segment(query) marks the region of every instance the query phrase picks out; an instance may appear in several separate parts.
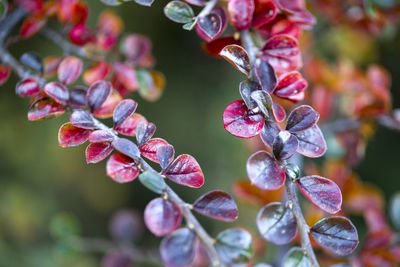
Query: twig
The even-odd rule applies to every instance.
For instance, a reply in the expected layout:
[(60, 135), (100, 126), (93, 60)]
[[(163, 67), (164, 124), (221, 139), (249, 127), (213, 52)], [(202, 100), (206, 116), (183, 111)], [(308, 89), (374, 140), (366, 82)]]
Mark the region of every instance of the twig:
[(72, 44), (70, 42), (66, 41), (62, 35), (55, 31), (49, 28), (45, 28), (39, 33), (43, 36), (50, 40), (62, 49), (64, 53), (69, 54), (73, 54), (83, 58), (87, 57), (83, 48)]
[(217, 4), (219, 0), (210, 0), (210, 2), (209, 0), (201, 11), (197, 16), (197, 18), (198, 18), (208, 15), (216, 5)]

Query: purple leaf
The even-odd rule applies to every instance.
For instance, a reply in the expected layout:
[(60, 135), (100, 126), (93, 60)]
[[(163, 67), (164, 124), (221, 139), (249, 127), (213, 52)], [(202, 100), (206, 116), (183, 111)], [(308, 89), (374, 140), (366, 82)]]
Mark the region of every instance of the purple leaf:
[(160, 147), (167, 145), (168, 145), (168, 142), (165, 140), (161, 138), (154, 138), (152, 139), (151, 139), (146, 143), (142, 146), (140, 147), (140, 151), (143, 156), (152, 161), (158, 163), (157, 151), (158, 151)]
[(254, 66), (255, 70), (255, 73), (258, 79), (263, 90), (271, 94), (276, 87), (277, 83), (277, 78), (274, 70), (272, 66), (266, 61), (259, 59), (257, 59)]
[(274, 159), (268, 152), (264, 151), (259, 151), (250, 156), (247, 162), (247, 173), (251, 182), (255, 185), (261, 189), (266, 190), (274, 190), (280, 188), (284, 184), (285, 178), (285, 173), (283, 167), (282, 169), (281, 163)]
[(286, 112), (284, 108), (276, 102), (273, 102), (272, 105), (272, 112), (274, 117), (277, 122), (281, 122), (285, 119), (286, 115)]
[(299, 146), (298, 147), (297, 152), (307, 157), (314, 158), (322, 156), (326, 151), (327, 148), (325, 140), (320, 128), (316, 125), (313, 126), (305, 131), (296, 133), (295, 134), (297, 137), (299, 142)]
[(118, 127), (120, 125), (133, 113), (134, 113), (138, 105), (137, 102), (136, 102), (131, 99), (125, 99), (121, 101), (120, 101), (113, 111), (113, 116), (114, 128)]
[(165, 176), (174, 182), (188, 187), (197, 188), (201, 187), (204, 183), (204, 176), (202, 171), (199, 165), (195, 159), (191, 156), (186, 154), (182, 154), (175, 159), (170, 165), (164, 173)]
[(162, 170), (165, 170), (167, 168), (174, 158), (175, 151), (173, 146), (171, 145), (164, 145), (160, 147), (159, 148), (156, 153), (157, 158)]
[(185, 267), (190, 266), (194, 259), (195, 253), (195, 242), (196, 238), (195, 233), (191, 230), (187, 228), (182, 228), (177, 230), (170, 235), (164, 238), (161, 243), (160, 248), (161, 257), (164, 264), (168, 267)]
[(259, 211), (256, 222), (259, 231), (262, 237), (267, 241), (277, 245), (282, 245), (287, 244), (293, 240), (297, 233), (297, 222), (295, 217), (292, 211), (284, 206), (278, 202), (274, 202), (265, 206)]
[(231, 228), (219, 233), (217, 237), (215, 246), (221, 259), (226, 265), (231, 266), (247, 266), (247, 264), (250, 260), (252, 256), (252, 237), (249, 232), (243, 229), (237, 228)]
[(205, 194), (195, 201), (193, 205), (193, 209), (197, 212), (203, 215), (219, 220), (224, 221), (231, 222), (236, 220), (238, 216), (238, 210), (235, 202), (233, 198), (228, 194), (224, 192), (219, 190), (214, 190), (216, 191), (211, 191)]
[(201, 38), (208, 42), (213, 40), (219, 37), (222, 33), (222, 28), (223, 24), (222, 19), (219, 15), (214, 13), (211, 13), (207, 15), (199, 18), (198, 19), (196, 26), (196, 31)]
[(288, 117), (286, 128), (289, 131), (293, 133), (304, 131), (310, 128), (316, 124), (319, 118), (319, 113), (317, 112), (311, 107), (307, 105), (302, 105), (292, 110)]
[(247, 76), (249, 76), (251, 68), (249, 56), (244, 48), (238, 45), (228, 45), (222, 49), (219, 54), (221, 56), (227, 60), (229, 62), (236, 68), (241, 72)]
[(92, 111), (93, 112), (97, 110), (106, 100), (110, 95), (112, 90), (112, 88), (111, 83), (107, 81), (102, 80), (94, 83), (90, 86), (87, 92), (86, 98), (88, 104)]
[(251, 94), (252, 92), (261, 90), (261, 88), (259, 84), (258, 83), (251, 80), (246, 79), (240, 83), (239, 90), (241, 96), (244, 101), (249, 109), (253, 109), (257, 107), (257, 104), (253, 98), (252, 100)]
[(140, 147), (147, 143), (149, 139), (153, 136), (156, 130), (156, 128), (155, 124), (146, 122), (145, 121), (140, 123), (139, 123), (136, 129), (136, 136), (137, 142)]
[(276, 123), (272, 121), (266, 121), (264, 126), (262, 130), (260, 135), (261, 139), (264, 143), (266, 145), (271, 148), (273, 147), (273, 143), (275, 139), (275, 137), (279, 134), (281, 130), (280, 126)]
[(125, 155), (135, 160), (140, 159), (141, 154), (137, 146), (131, 141), (125, 138), (117, 138), (113, 140), (112, 144), (115, 149)]
[(113, 141), (115, 137), (110, 132), (103, 130), (96, 130), (92, 132), (91, 132), (89, 136), (89, 142), (94, 143), (111, 142)]
[(83, 108), (87, 106), (86, 96), (87, 92), (87, 89), (83, 86), (76, 86), (70, 90), (68, 103), (71, 107), (78, 108)]
[(96, 129), (96, 126), (92, 117), (89, 112), (82, 110), (76, 110), (71, 114), (70, 119), (71, 124), (77, 127), (85, 129)]
[(139, 174), (139, 169), (133, 159), (120, 153), (114, 153), (108, 160), (106, 165), (107, 175), (111, 178), (116, 182), (121, 183), (125, 183), (133, 181)]
[(273, 144), (273, 152), (276, 158), (280, 160), (285, 160), (291, 157), (296, 151), (298, 147), (298, 142), (297, 137), (291, 134), (290, 132), (286, 131), (281, 131), (276, 137)]
[(44, 92), (58, 103), (62, 105), (67, 105), (67, 103), (69, 99), (69, 92), (66, 86), (61, 83), (57, 82), (48, 82), (44, 87)]
[(251, 97), (257, 104), (257, 105), (263, 114), (267, 117), (269, 117), (269, 111), (273, 103), (271, 96), (266, 91), (262, 90), (258, 90), (251, 93)]

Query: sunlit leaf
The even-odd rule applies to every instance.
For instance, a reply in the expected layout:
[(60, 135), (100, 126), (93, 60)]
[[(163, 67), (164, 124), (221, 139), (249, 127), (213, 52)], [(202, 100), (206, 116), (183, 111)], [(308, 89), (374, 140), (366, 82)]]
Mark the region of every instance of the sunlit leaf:
[(133, 159), (120, 153), (114, 153), (108, 160), (106, 165), (107, 175), (111, 178), (116, 182), (121, 183), (125, 183), (133, 181), (139, 174), (139, 169)]
[(226, 37), (221, 37), (212, 41), (208, 43), (203, 43), (203, 46), (202, 46), (206, 53), (210, 55), (215, 57), (219, 57), (222, 50), (222, 49), (228, 45), (240, 45), (240, 40), (238, 40), (231, 36), (224, 36)]
[(175, 0), (170, 2), (165, 6), (164, 11), (165, 15), (171, 20), (178, 23), (187, 23), (191, 22), (194, 18), (194, 13), (191, 7), (187, 4), (181, 1)]
[(275, 138), (273, 145), (273, 152), (276, 158), (280, 160), (285, 160), (291, 157), (296, 151), (298, 147), (298, 141), (297, 137), (293, 135), (290, 132), (286, 131), (281, 131)]
[(224, 192), (219, 190), (214, 190), (216, 191), (211, 191), (205, 194), (198, 199), (193, 203), (193, 209), (197, 212), (201, 214), (215, 219), (229, 222), (234, 221), (238, 218), (238, 209), (234, 200), (230, 195)]
[(201, 187), (204, 183), (204, 176), (202, 171), (199, 165), (195, 159), (191, 156), (186, 154), (182, 154), (177, 157), (169, 166), (164, 172), (165, 176), (174, 182), (182, 185), (190, 187), (197, 188)]
[(226, 59), (229, 62), (237, 69), (241, 72), (247, 76), (249, 76), (251, 68), (249, 56), (244, 48), (238, 45), (234, 44), (230, 45), (228, 45), (223, 48), (219, 53), (219, 55)]
[(194, 232), (188, 228), (182, 228), (177, 230), (170, 235), (164, 238), (161, 243), (160, 248), (161, 257), (164, 264), (168, 267), (183, 267), (190, 266), (194, 259), (195, 255), (195, 244), (196, 236)]
[(155, 172), (151, 171), (144, 171), (143, 173), (139, 175), (139, 179), (142, 184), (150, 190), (158, 194), (160, 194), (165, 190), (166, 186), (166, 184), (163, 177), (159, 174)]
[(88, 164), (91, 163), (97, 163), (103, 160), (109, 155), (110, 155), (113, 150), (113, 146), (109, 142), (105, 142), (103, 143), (92, 143), (87, 146), (85, 153), (86, 157), (86, 161)]
[(249, 232), (245, 230), (238, 228), (231, 228), (219, 233), (217, 237), (215, 246), (222, 261), (226, 264), (230, 266), (245, 266), (250, 260), (252, 256), (253, 251), (252, 244), (252, 238)]
[(88, 140), (90, 132), (89, 130), (80, 128), (74, 126), (70, 123), (64, 123), (60, 128), (58, 134), (58, 141), (60, 146), (63, 147), (74, 147), (80, 145), (84, 143)]

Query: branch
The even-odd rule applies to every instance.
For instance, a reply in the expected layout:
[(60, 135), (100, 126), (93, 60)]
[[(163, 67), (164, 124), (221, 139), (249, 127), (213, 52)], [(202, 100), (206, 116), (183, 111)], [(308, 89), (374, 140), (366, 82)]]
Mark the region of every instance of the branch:
[(208, 15), (216, 5), (218, 2), (218, 0), (210, 0), (210, 2), (209, 0), (201, 11), (197, 16), (196, 19), (204, 16)]
[(66, 41), (62, 35), (55, 31), (49, 28), (45, 28), (39, 33), (43, 36), (51, 41), (62, 49), (64, 53), (69, 54), (73, 54), (83, 58), (87, 57), (83, 48), (72, 44), (70, 42)]

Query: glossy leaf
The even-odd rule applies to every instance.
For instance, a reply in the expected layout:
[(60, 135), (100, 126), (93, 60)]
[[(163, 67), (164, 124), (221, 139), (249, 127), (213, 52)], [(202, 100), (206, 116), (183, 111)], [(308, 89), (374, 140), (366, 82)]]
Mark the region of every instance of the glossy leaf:
[(319, 118), (319, 114), (311, 107), (307, 105), (302, 105), (292, 110), (288, 117), (286, 128), (289, 131), (293, 133), (304, 131), (310, 128), (316, 124)]
[(86, 157), (86, 161), (88, 164), (91, 163), (97, 163), (103, 160), (109, 156), (113, 150), (113, 146), (109, 142), (106, 142), (102, 143), (92, 143), (87, 146), (85, 153)]
[(139, 174), (139, 169), (133, 159), (120, 153), (114, 153), (108, 160), (106, 165), (107, 175), (111, 178), (116, 182), (121, 183), (125, 183), (133, 181)]
[(267, 92), (262, 90), (258, 90), (251, 93), (251, 98), (256, 102), (258, 107), (264, 115), (265, 117), (269, 117), (269, 110), (271, 109), (273, 101), (271, 97)]
[(229, 222), (235, 221), (238, 217), (238, 209), (234, 200), (230, 195), (224, 192), (219, 190), (214, 190), (216, 191), (211, 191), (205, 194), (198, 199), (193, 203), (193, 210), (203, 215), (219, 220)]
[(279, 81), (275, 90), (273, 93), (279, 97), (284, 98), (291, 100), (298, 95), (304, 92), (306, 89), (308, 85), (307, 80), (302, 77), (302, 75), (298, 72), (289, 72), (291, 73), (283, 74), (279, 79)]
[(240, 40), (236, 40), (234, 37), (230, 36), (224, 36), (226, 37), (221, 37), (212, 41), (208, 43), (203, 43), (203, 46), (202, 46), (206, 53), (210, 55), (215, 57), (219, 57), (222, 50), (222, 49), (228, 45), (234, 45), (232, 44), (239, 45), (240, 45)]
[(173, 160), (174, 158), (175, 151), (173, 146), (171, 145), (163, 145), (158, 148), (156, 152), (157, 159), (163, 171), (164, 170), (165, 170)]
[(150, 190), (158, 194), (162, 194), (164, 190), (165, 190), (167, 185), (166, 184), (163, 177), (159, 174), (155, 172), (151, 171), (144, 171), (143, 173), (139, 175), (139, 179), (142, 184)]
[(314, 240), (321, 245), (327, 249), (341, 256), (346, 256), (352, 253), (355, 249), (359, 243), (357, 231), (354, 225), (347, 218), (341, 217), (329, 217), (323, 219), (319, 221), (310, 229), (310, 233)]
[(57, 103), (50, 98), (43, 98), (45, 99), (40, 99), (34, 102), (30, 107), (28, 113), (28, 120), (33, 121), (38, 121), (52, 118), (57, 117), (61, 115), (65, 112), (65, 110), (63, 106)]
[(22, 97), (31, 97), (38, 94), (41, 90), (39, 83), (33, 78), (27, 78), (17, 83), (16, 88), (16, 94)]
[(202, 171), (199, 165), (195, 159), (191, 156), (186, 154), (182, 154), (177, 157), (164, 172), (165, 176), (174, 182), (188, 187), (197, 188), (201, 187), (204, 183), (204, 176)]
[(314, 126), (310, 128), (305, 131), (296, 133), (294, 134), (298, 137), (299, 144), (297, 152), (307, 157), (315, 158), (318, 157), (322, 156), (326, 151), (327, 150), (327, 146), (323, 135), (321, 131), (317, 125), (314, 125)]
[(109, 82), (102, 80), (94, 83), (90, 86), (87, 92), (87, 102), (92, 111), (96, 111), (107, 99), (110, 96), (112, 89), (110, 82)]
[(181, 211), (177, 205), (173, 202), (169, 200), (160, 197), (152, 200), (146, 207), (144, 211), (144, 217), (145, 223), (147, 227), (154, 235), (159, 236), (164, 236), (170, 234), (174, 231), (180, 226), (182, 219)]
[(187, 23), (191, 22), (194, 18), (194, 13), (191, 7), (187, 4), (181, 1), (175, 0), (170, 2), (165, 6), (164, 11), (165, 15), (171, 20), (178, 23)]
[(273, 143), (276, 137), (280, 133), (281, 129), (279, 125), (276, 123), (272, 121), (266, 121), (264, 126), (261, 132), (260, 137), (264, 144), (271, 148), (273, 147)]
[(105, 130), (96, 130), (92, 132), (91, 131), (89, 138), (89, 142), (94, 143), (111, 142), (114, 140), (114, 135), (113, 135), (109, 132)]
[(310, 260), (308, 259), (306, 251), (304, 249), (297, 247), (292, 247), (287, 253), (284, 257), (283, 260), (283, 265), (281, 266), (288, 267), (312, 267)]
[(129, 136), (136, 136), (136, 130), (139, 124), (143, 122), (147, 123), (147, 122), (146, 118), (142, 116), (143, 115), (136, 113), (134, 113), (131, 115), (126, 119), (118, 126), (114, 128), (118, 133)]
[(273, 152), (276, 158), (280, 160), (285, 160), (293, 156), (293, 155), (296, 151), (298, 147), (298, 142), (297, 137), (291, 134), (290, 132), (286, 131), (281, 131), (275, 138), (273, 145)]
[(82, 71), (83, 64), (81, 60), (79, 58), (72, 56), (66, 56), (61, 62), (58, 67), (58, 79), (63, 83), (67, 85), (72, 83), (77, 80), (77, 79), (80, 75)]
[(62, 105), (66, 105), (69, 99), (69, 92), (66, 86), (58, 82), (48, 82), (44, 87), (44, 92), (58, 103)]
[(238, 45), (234, 44), (230, 45), (226, 45), (220, 52), (219, 55), (226, 59), (229, 62), (237, 69), (241, 72), (247, 76), (249, 76), (251, 68), (249, 56), (244, 48)]
[(254, 113), (248, 109), (244, 101), (242, 100), (237, 100), (228, 105), (223, 114), (223, 121), (225, 130), (226, 130), (233, 135), (242, 138), (250, 138), (258, 135), (261, 131), (264, 125), (264, 117), (258, 113)]
[(252, 256), (253, 251), (252, 244), (252, 238), (249, 232), (245, 230), (238, 228), (232, 228), (223, 231), (217, 235), (215, 247), (222, 261), (229, 266), (241, 266), (248, 263)]
[(154, 0), (133, 0), (138, 4), (143, 6), (147, 6), (149, 7), (153, 4)]
[(275, 88), (277, 84), (277, 78), (274, 70), (272, 66), (266, 61), (259, 59), (257, 59), (255, 63), (254, 70), (255, 68), (255, 73), (258, 79), (263, 90), (264, 90), (269, 93), (271, 93)]
[(64, 123), (60, 128), (58, 134), (58, 141), (60, 146), (63, 147), (74, 147), (80, 145), (84, 143), (88, 140), (90, 132), (89, 130), (84, 129), (73, 126), (71, 123)]
[(120, 125), (133, 113), (134, 113), (138, 105), (137, 102), (136, 102), (131, 99), (124, 99), (115, 107), (113, 115), (114, 127), (118, 127)]
[(207, 15), (199, 18), (198, 19), (196, 25), (196, 31), (201, 38), (208, 42), (217, 38), (222, 34), (222, 26), (223, 28), (222, 22), (223, 24), (222, 19), (219, 15), (214, 13), (211, 13)]
[(146, 122), (142, 122), (138, 124), (136, 130), (136, 137), (139, 147), (143, 146), (154, 134), (156, 130), (156, 128), (155, 124)]
[(252, 183), (261, 189), (268, 190), (274, 190), (280, 188), (284, 184), (285, 178), (285, 173), (280, 163), (271, 156), (270, 154), (265, 151), (258, 151), (249, 157), (246, 168), (247, 168), (247, 173), (249, 178)]
[(276, 4), (271, 0), (256, 0), (255, 3), (255, 11), (253, 16), (252, 25), (252, 26), (257, 28), (261, 27), (270, 22), (275, 18), (277, 14), (277, 9), (278, 11)]
[(155, 138), (151, 139), (142, 146), (140, 147), (140, 151), (143, 156), (154, 162), (159, 163), (157, 156), (157, 152), (159, 148), (163, 146), (168, 145), (168, 142), (165, 140), (161, 138)]
[(27, 66), (36, 71), (40, 73), (44, 72), (43, 71), (43, 60), (40, 55), (35, 52), (30, 51), (25, 53), (20, 57), (20, 61), (23, 65)]
[(125, 138), (115, 138), (112, 143), (113, 147), (118, 151), (127, 156), (133, 159), (139, 159), (140, 157), (140, 152), (137, 146), (131, 141)]
[(238, 31), (241, 31), (246, 29), (250, 27), (255, 7), (254, 2), (253, 0), (230, 0), (228, 3), (228, 11), (231, 23)]
[(258, 229), (262, 237), (269, 242), (278, 245), (282, 245), (287, 244), (293, 240), (297, 233), (297, 222), (295, 217), (292, 211), (284, 206), (278, 202), (273, 202), (263, 207), (259, 212), (256, 220)]
[(195, 255), (195, 244), (196, 236), (194, 232), (188, 228), (182, 228), (177, 230), (170, 235), (164, 238), (161, 243), (160, 248), (160, 252), (163, 263), (168, 267), (183, 267), (190, 266), (194, 259)]
[(71, 114), (70, 119), (71, 124), (77, 127), (85, 129), (95, 129), (96, 127), (95, 123), (90, 113), (86, 111), (82, 110), (76, 110)]
[(341, 210), (342, 200), (342, 196), (341, 191), (337, 184), (330, 180), (326, 178), (313, 175), (315, 176), (308, 176), (302, 177), (296, 180), (297, 185), (303, 194), (314, 204), (318, 207), (327, 212), (331, 214), (335, 214)]
[(247, 80), (242, 81), (239, 86), (239, 91), (242, 98), (246, 104), (246, 105), (249, 109), (253, 109), (257, 107), (257, 102), (251, 97), (251, 93), (255, 92), (256, 91), (260, 91), (261, 89), (260, 85), (258, 83), (251, 80), (245, 79)]
[(273, 102), (272, 105), (272, 112), (274, 117), (277, 122), (282, 122), (286, 117), (286, 112), (284, 108), (276, 102)]

